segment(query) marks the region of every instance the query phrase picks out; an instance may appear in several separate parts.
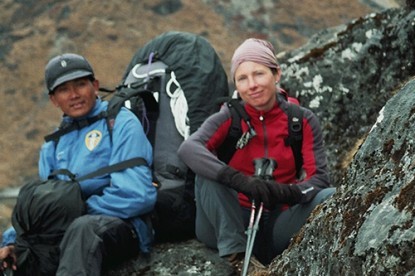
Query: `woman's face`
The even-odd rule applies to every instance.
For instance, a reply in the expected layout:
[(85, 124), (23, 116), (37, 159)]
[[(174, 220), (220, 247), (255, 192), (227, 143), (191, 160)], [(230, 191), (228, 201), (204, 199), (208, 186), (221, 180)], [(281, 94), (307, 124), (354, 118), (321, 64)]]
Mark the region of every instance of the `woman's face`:
[(275, 73), (268, 67), (264, 65), (250, 61), (245, 61), (239, 65), (235, 72), (235, 77), (234, 75), (236, 89), (243, 100), (258, 110), (267, 111), (273, 107), (276, 101), (276, 83), (280, 78), (280, 68)]

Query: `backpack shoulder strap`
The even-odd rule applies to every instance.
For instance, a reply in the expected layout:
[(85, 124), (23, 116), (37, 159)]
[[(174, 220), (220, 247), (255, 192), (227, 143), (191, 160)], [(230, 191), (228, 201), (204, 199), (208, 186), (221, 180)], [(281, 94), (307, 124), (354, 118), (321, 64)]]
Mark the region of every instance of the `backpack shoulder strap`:
[[(128, 101), (133, 97), (140, 97), (147, 90), (146, 86), (149, 82), (149, 79), (143, 79), (127, 84), (122, 84), (116, 87), (115, 92), (111, 98), (108, 102), (107, 113), (106, 119), (111, 141), (112, 141), (112, 135), (116, 117), (121, 109), (126, 103)], [(138, 116), (140, 120), (142, 119)]]
[(69, 171), (70, 170), (65, 169), (61, 169), (55, 170), (50, 174), (48, 178), (50, 179), (57, 175), (61, 174), (66, 175), (73, 181), (81, 181), (103, 175), (119, 171), (136, 166), (141, 166), (143, 165), (148, 166), (148, 164), (145, 159), (140, 157), (135, 157), (137, 158), (132, 158), (118, 163), (101, 168), (84, 176), (76, 177), (77, 176)]
[(88, 118), (83, 119), (74, 121), (72, 123), (68, 124), (62, 124), (57, 131), (45, 136), (44, 138), (45, 142), (54, 141), (56, 142), (59, 141), (60, 137), (73, 131), (76, 130), (82, 129), (82, 128), (90, 125), (102, 119), (107, 117), (107, 113), (104, 111), (99, 114), (95, 116)]
[(101, 168), (93, 172), (83, 176), (76, 178), (77, 181), (81, 181), (83, 180), (92, 178), (103, 175), (119, 171), (129, 168), (137, 166), (141, 166), (143, 165), (148, 166), (148, 164), (144, 158), (140, 157), (136, 157), (136, 158), (129, 159), (106, 167)]
[[(231, 113), (231, 125), (229, 129), (228, 134), (224, 141), (220, 147), (218, 153), (218, 158), (226, 163), (230, 163), (229, 162), (236, 150), (236, 149), (244, 147), (248, 141), (245, 140), (256, 135), (254, 128), (250, 125), (250, 118), (242, 104), (239, 99), (231, 99), (226, 103)], [(245, 121), (249, 128), (249, 135), (243, 135), (241, 123), (241, 119)]]
[(303, 131), (303, 112), (300, 106), (294, 103), (288, 102), (288, 128), (289, 134), (284, 143), (291, 146), (295, 159), (296, 170), (297, 174), (297, 178), (299, 178), (301, 174), (301, 170), (303, 163), (303, 159), (301, 151), (302, 147)]

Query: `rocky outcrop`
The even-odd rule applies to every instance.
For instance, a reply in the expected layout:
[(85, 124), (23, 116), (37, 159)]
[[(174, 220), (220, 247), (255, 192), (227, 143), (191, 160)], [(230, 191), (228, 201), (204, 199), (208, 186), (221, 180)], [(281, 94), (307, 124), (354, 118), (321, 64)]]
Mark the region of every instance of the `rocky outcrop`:
[(347, 24), (332, 28), (319, 33), (312, 37), (307, 45), (280, 56), (283, 72), (282, 86), (291, 94), (298, 97), (302, 105), (306, 106), (313, 110), (320, 119), (328, 151), (329, 161), (334, 186), (339, 184), (348, 165), (359, 144), (363, 141), (377, 117), (380, 110), (402, 84), (415, 74), (415, 11), (411, 9), (391, 9), (380, 13), (373, 13)]
[(130, 260), (116, 268), (106, 272), (104, 276), (118, 276), (122, 275), (127, 276), (150, 275), (179, 275), (188, 276), (193, 275), (197, 276), (202, 275), (231, 275), (233, 270), (226, 260), (219, 257), (216, 251), (208, 248), (203, 244), (195, 240), (189, 240), (189, 241), (170, 243), (157, 244), (154, 249), (150, 258), (146, 258), (140, 257), (134, 260)]
[[(270, 265), (270, 273), (279, 275), (413, 275), (415, 271), (415, 259), (412, 254), (415, 247), (414, 209), (412, 200), (415, 195), (414, 172), (415, 168), (413, 132), (415, 97), (415, 80), (411, 80), (415, 75), (415, 10), (405, 9), (373, 14), (338, 29), (330, 34), (331, 39), (321, 41), (313, 47), (293, 52), (287, 59), (286, 71), (293, 72), (288, 79), (302, 78), (305, 82), (298, 86), (291, 86), (306, 103), (320, 115), (332, 160), (340, 160), (358, 143), (358, 149), (342, 178), (338, 175), (338, 190), (332, 198), (315, 210), (310, 221), (294, 239), (290, 247)], [(316, 35), (314, 41), (322, 38)], [(365, 141), (360, 145), (359, 140)]]
[(415, 122), (415, 80), (411, 80), (396, 92), (395, 96), (389, 100), (379, 114), (376, 123), (356, 154), (348, 170), (344, 181), (333, 198), (321, 205), (314, 213), (312, 219), (295, 238), (290, 248), (273, 261), (271, 272), (280, 275), (341, 275), (413, 275), (415, 271), (415, 258), (413, 253), (415, 246), (415, 210), (413, 202), (415, 195), (415, 141), (413, 137), (413, 126)]

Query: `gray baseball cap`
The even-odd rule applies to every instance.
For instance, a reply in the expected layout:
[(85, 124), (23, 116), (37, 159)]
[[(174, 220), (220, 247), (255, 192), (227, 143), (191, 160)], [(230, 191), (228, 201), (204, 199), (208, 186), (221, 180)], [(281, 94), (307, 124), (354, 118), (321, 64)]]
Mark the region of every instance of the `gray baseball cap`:
[(45, 67), (45, 79), (47, 88), (50, 94), (58, 86), (63, 83), (72, 80), (83, 77), (91, 76), (94, 77), (94, 73), (92, 68), (89, 62), (83, 57), (79, 55), (71, 53), (66, 53), (52, 58)]

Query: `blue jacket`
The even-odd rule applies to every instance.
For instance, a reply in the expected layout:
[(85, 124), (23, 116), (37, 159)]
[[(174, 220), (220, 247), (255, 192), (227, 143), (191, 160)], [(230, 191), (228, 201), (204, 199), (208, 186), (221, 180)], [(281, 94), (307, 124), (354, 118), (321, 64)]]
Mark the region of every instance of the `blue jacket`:
[[(103, 119), (79, 130), (73, 131), (61, 137), (56, 147), (53, 141), (43, 144), (40, 152), (39, 167), (40, 178), (46, 180), (52, 171), (59, 169), (67, 169), (78, 176), (82, 176), (95, 171), (100, 168), (136, 157), (143, 157), (150, 166), (152, 162), (152, 148), (137, 117), (131, 112), (126, 109), (122, 108), (116, 118), (113, 130), (111, 143), (106, 120)], [(128, 220), (134, 225), (139, 238), (141, 252), (149, 252), (152, 240), (152, 234), (150, 230), (140, 217), (153, 209), (156, 199), (156, 190), (152, 183), (152, 174), (149, 166), (138, 166), (80, 182), (81, 189), (87, 198), (87, 214), (106, 215)], [(96, 105), (87, 117), (92, 117), (107, 109), (107, 102), (97, 99)], [(9, 244), (13, 242), (15, 236), (14, 231), (6, 231), (3, 236), (3, 244)], [(68, 117), (63, 117), (64, 122), (72, 120)], [(58, 175), (63, 180), (68, 176)]]

